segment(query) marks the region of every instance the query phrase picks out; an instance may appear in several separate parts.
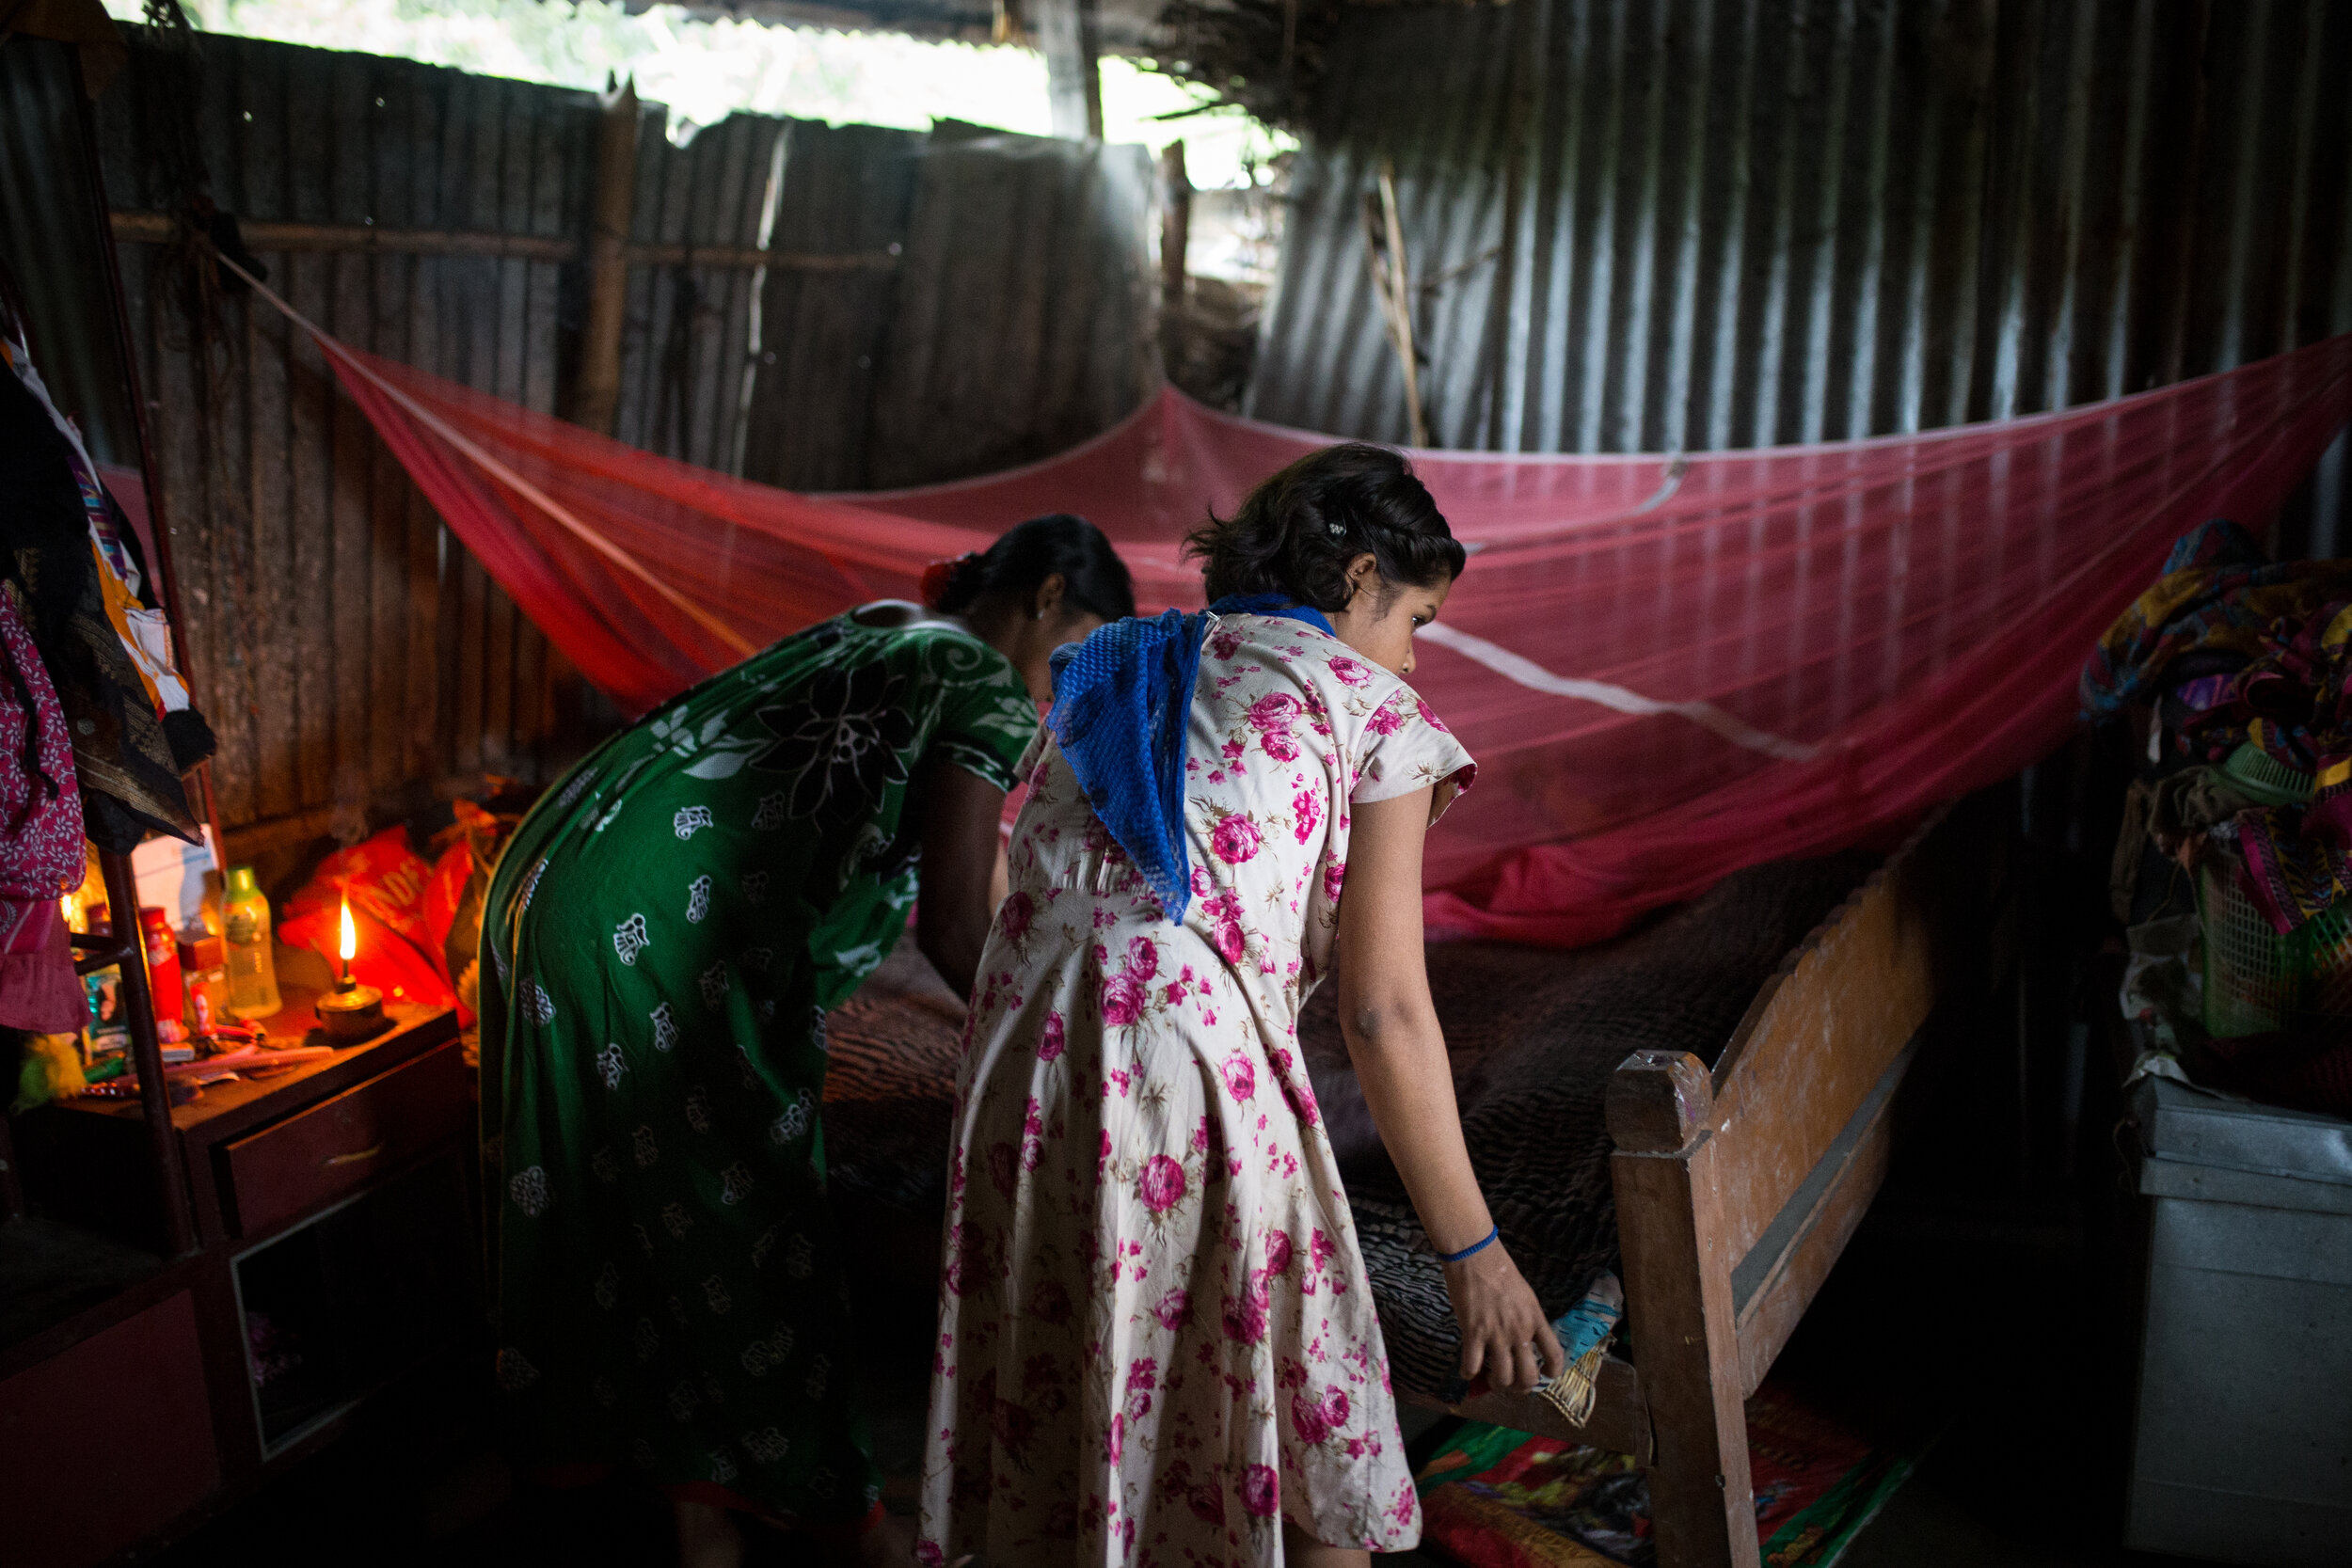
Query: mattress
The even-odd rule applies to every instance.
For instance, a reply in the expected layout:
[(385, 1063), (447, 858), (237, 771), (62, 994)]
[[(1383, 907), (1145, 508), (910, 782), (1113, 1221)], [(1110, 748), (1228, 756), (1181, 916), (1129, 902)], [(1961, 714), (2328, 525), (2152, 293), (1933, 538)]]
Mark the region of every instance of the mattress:
[[(1611, 1071), (1635, 1049), (1686, 1050), (1713, 1064), (1764, 983), (1790, 952), (1875, 868), (1876, 858), (1856, 853), (1752, 868), (1607, 943), (1570, 952), (1479, 942), (1431, 944), (1427, 960), (1473, 1165), (1514, 1257), (1553, 1316), (1567, 1309), (1597, 1272), (1616, 1267), (1617, 1243), (1602, 1096)], [(844, 1198), (935, 1221), (946, 1212), (945, 1177), (962, 1008), (907, 941), (831, 1019), (825, 1137), (832, 1185)], [(1366, 1111), (1336, 1024), (1336, 986), (1325, 984), (1301, 1018), (1301, 1042), (1351, 1198), (1400, 1392), (1436, 1393), (1454, 1372), (1458, 1343), (1440, 1273)]]

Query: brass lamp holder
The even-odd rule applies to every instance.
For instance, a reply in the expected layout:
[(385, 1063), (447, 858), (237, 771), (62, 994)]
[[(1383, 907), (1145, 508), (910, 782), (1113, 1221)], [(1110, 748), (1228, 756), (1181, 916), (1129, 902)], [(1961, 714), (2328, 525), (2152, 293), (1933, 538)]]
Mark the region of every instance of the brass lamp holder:
[(338, 1045), (357, 1044), (385, 1031), (390, 1024), (384, 1012), (382, 992), (377, 988), (358, 984), (347, 969), (335, 990), (319, 1000), (317, 1012), (327, 1037)]

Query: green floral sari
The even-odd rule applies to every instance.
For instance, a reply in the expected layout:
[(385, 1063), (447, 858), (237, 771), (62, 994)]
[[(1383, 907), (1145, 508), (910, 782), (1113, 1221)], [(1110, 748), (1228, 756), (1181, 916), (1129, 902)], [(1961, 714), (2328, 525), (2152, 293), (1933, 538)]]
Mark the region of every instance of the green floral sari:
[(827, 1201), (822, 1126), (826, 1010), (851, 992), (891, 947), (915, 896), (924, 768), (946, 762), (1008, 789), (1038, 720), (1015, 669), (971, 635), (936, 624), (877, 629), (843, 616), (787, 639), (682, 696), (597, 749), (550, 791), (506, 848), (485, 911), (482, 1013), (483, 1121), (499, 1316), (498, 1385), (516, 1457), (537, 1467), (631, 1465), (649, 1481), (813, 1523), (858, 1521), (875, 1508), (880, 1487), (851, 1382), (841, 1247)]

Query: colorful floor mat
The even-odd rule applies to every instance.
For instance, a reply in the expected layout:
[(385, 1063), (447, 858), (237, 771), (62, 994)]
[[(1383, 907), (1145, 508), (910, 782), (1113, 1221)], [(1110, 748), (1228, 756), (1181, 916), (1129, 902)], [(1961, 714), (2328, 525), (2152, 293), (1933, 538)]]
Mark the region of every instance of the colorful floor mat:
[[(1645, 1481), (1631, 1457), (1480, 1423), (1467, 1423), (1434, 1453), (1419, 1476), (1424, 1516), (1423, 1548), (1470, 1568), (1646, 1568), (1654, 1560)], [(1747, 1403), (1749, 1440), (1759, 1538), (1766, 1568), (1827, 1568), (1915, 1466), (1917, 1450), (1879, 1448), (1769, 1382)]]

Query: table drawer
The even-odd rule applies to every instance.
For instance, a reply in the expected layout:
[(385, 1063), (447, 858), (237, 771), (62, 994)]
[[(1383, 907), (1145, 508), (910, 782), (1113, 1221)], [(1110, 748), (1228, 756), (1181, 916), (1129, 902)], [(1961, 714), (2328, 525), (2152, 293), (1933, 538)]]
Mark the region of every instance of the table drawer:
[(258, 1236), (364, 1186), (437, 1143), (470, 1131), (474, 1110), (459, 1042), (453, 1040), (342, 1094), (226, 1146), (222, 1153), (229, 1223), (239, 1237)]

